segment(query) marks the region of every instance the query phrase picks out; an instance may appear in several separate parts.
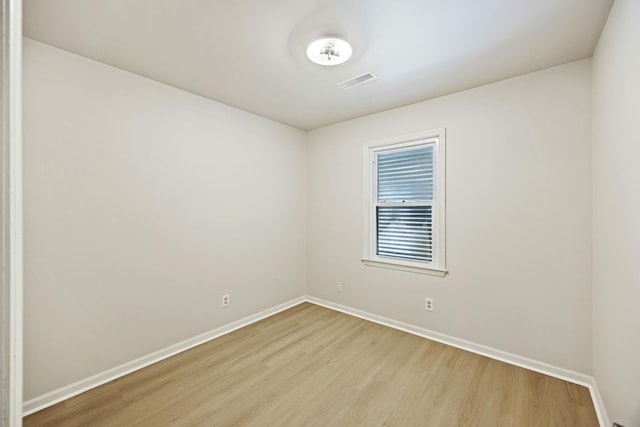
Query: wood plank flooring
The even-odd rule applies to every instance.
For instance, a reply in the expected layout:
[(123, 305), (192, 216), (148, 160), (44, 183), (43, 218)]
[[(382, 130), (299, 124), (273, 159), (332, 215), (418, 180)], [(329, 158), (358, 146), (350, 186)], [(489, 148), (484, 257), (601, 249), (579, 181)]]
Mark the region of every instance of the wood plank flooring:
[(23, 426), (261, 426), (483, 426), (545, 426), (599, 426), (587, 388), (464, 351), (308, 303), (303, 303), (295, 307), (26, 417)]

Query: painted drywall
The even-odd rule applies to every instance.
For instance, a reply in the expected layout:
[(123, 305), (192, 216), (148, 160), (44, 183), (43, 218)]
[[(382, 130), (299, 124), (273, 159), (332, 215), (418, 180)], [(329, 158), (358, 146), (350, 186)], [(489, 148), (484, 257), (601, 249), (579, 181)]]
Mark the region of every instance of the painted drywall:
[[(309, 191), (307, 245), (307, 286), (310, 295), (582, 373), (591, 373), (591, 197), (590, 178), (591, 156), (591, 60), (583, 60), (429, 101), (317, 129), (309, 133), (308, 171)], [(362, 265), (363, 177), (363, 144), (369, 141), (445, 127), (447, 138), (446, 227), (448, 276), (444, 278)], [(424, 297), (434, 298), (435, 312), (424, 310)], [(344, 293), (336, 292), (336, 281), (343, 281)]]
[(640, 3), (636, 0), (616, 0), (598, 45), (593, 61), (593, 301), (593, 333), (594, 375), (611, 421), (627, 426), (640, 426), (640, 311), (637, 306), (640, 298), (640, 170), (637, 163), (640, 158), (640, 135), (637, 128), (640, 114)]
[[(305, 290), (306, 162), (306, 136), (304, 132), (27, 39), (24, 45), (25, 255), (25, 401), (304, 294)], [(231, 307), (221, 309), (221, 294), (231, 295)]]

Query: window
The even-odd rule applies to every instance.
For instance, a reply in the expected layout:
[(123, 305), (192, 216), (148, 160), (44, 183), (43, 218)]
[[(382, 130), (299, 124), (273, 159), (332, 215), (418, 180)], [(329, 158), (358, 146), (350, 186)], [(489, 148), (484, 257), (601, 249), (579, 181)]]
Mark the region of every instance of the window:
[(443, 129), (435, 131), (365, 144), (365, 237), (363, 262), (368, 265), (398, 269), (441, 276), (446, 275), (445, 262), (445, 133)]

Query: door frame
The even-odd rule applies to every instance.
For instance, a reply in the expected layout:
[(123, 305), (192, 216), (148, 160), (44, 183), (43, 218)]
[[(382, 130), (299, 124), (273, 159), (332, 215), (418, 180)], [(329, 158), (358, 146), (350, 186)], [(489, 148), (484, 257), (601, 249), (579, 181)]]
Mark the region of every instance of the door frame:
[(2, 26), (3, 32), (2, 91), (2, 227), (1, 231), (2, 251), (2, 328), (2, 383), (1, 394), (2, 414), (0, 425), (8, 427), (18, 427), (22, 426), (23, 400), (22, 352), (23, 342), (23, 259), (22, 209), (22, 107), (21, 103), (22, 73), (22, 7), (21, 0), (2, 0)]

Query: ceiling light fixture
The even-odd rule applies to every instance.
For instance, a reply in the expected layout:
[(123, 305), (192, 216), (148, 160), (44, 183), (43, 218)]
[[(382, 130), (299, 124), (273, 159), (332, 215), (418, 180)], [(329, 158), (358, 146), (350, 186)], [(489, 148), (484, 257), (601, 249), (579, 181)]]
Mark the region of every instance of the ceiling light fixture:
[(348, 42), (337, 38), (324, 38), (312, 42), (307, 49), (307, 55), (311, 61), (318, 64), (327, 66), (336, 65), (346, 62), (352, 55), (352, 49)]

